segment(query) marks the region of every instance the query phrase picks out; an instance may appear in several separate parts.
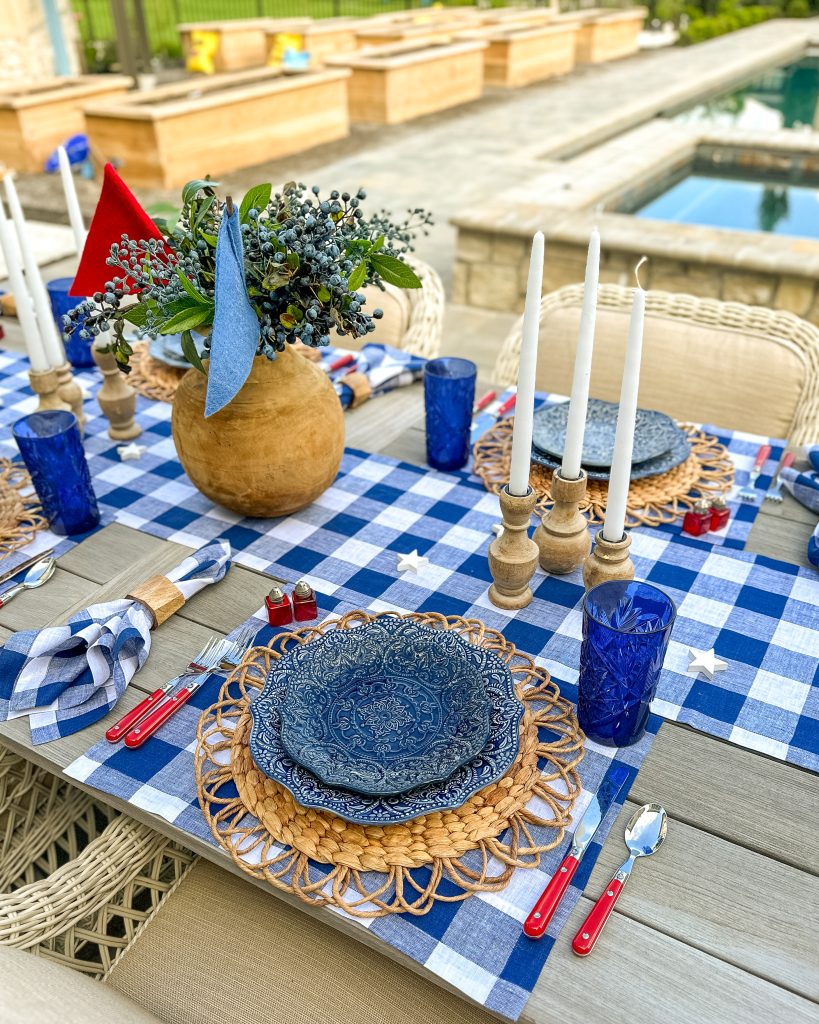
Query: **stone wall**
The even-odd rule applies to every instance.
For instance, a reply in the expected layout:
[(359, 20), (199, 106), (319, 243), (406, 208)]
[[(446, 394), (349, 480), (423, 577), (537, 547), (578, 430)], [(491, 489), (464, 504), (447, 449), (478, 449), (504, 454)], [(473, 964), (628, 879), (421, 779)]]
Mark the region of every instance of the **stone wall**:
[[(55, 74), (54, 57), (50, 38), (41, 0), (0, 0), (0, 23), (3, 31), (2, 46), (0, 50), (0, 82), (18, 82), (50, 77)], [(72, 63), (72, 73), (79, 73), (77, 22), (69, 0), (58, 0), (57, 6), (61, 19), (67, 52)]]

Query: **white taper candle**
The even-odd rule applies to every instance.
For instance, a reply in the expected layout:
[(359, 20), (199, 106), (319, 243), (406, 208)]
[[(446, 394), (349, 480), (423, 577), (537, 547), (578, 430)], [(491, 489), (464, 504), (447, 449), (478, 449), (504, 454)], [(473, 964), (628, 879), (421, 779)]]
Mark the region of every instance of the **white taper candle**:
[(77, 252), (81, 254), (85, 245), (86, 233), (70, 163), (65, 148), (60, 145), (57, 149), (61, 179), (70, 223), (74, 235)]
[(580, 476), (583, 444), (587, 411), (596, 318), (600, 254), (600, 236), (596, 226), (591, 233), (587, 259), (584, 290), (570, 401), (561, 470), (562, 476), (567, 479), (576, 479)]
[(17, 306), (17, 318), (19, 322), (32, 370), (41, 373), (50, 368), (38, 327), (30, 296), (27, 288), (14, 239), (14, 234), (8, 221), (2, 202), (0, 202), (0, 246), (6, 259), (6, 265), (11, 293)]
[[(636, 416), (644, 325), (645, 291), (639, 286), (639, 277), (634, 293), (625, 358), (611, 472), (606, 505), (606, 511), (602, 533), (605, 540), (615, 543), (621, 540), (624, 534), (627, 503), (631, 472), (634, 433)], [(637, 265), (637, 272), (644, 261), (645, 257)]]
[(67, 361), (61, 335), (57, 329), (49, 297), (38, 266), (27, 230), (24, 215), (12, 176), (8, 173), (4, 179), (5, 190), (21, 253), (27, 286), (33, 300), (40, 335), (48, 362), (52, 368), (62, 367)]
[(527, 494), (529, 487), (533, 425), (535, 380), (536, 372), (544, 256), (544, 237), (542, 232), (537, 232), (533, 238), (522, 330), (522, 337), (517, 386), (516, 410), (512, 445), (509, 490), (512, 495), (522, 496)]

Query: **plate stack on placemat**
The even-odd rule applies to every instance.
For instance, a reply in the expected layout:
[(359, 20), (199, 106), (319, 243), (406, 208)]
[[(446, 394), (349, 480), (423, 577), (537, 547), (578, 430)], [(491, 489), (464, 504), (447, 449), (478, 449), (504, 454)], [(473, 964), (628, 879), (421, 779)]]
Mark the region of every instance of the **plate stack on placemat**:
[[(627, 527), (673, 522), (684, 515), (700, 497), (727, 492), (733, 481), (733, 464), (726, 448), (712, 437), (690, 424), (679, 424), (660, 411), (639, 409), (636, 417)], [(589, 399), (582, 459), (589, 481), (586, 504), (581, 511), (588, 512), (591, 523), (603, 522), (613, 453), (618, 407), (616, 403)], [(569, 404), (565, 402), (539, 409), (534, 416), (531, 481), (538, 494), (538, 506), (541, 512), (551, 503), (551, 480), (553, 472), (562, 464)], [(497, 491), (508, 481), (513, 419), (503, 419), (492, 426), (474, 445), (474, 470), (489, 490)]]
[(575, 769), (582, 756), (583, 739), (572, 708), (543, 669), (483, 623), (430, 613), (402, 616), (352, 612), (335, 621), (278, 635), (266, 648), (256, 648), (223, 687), (219, 702), (202, 715), (195, 762), (200, 802), (214, 836), (244, 871), (315, 904), (333, 904), (357, 916), (376, 917), (397, 912), (427, 913), (439, 899), (450, 901), (505, 887), (516, 867), (537, 867), (541, 855), (559, 844), (581, 786)]

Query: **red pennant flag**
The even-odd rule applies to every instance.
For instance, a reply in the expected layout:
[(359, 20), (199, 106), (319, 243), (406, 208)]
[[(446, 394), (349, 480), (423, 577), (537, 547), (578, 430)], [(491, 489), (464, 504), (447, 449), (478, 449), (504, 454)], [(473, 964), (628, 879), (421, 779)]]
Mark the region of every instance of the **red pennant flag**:
[[(123, 234), (135, 241), (153, 238), (160, 239), (165, 238), (109, 162), (104, 169), (104, 178), (100, 197), (92, 219), (76, 276), (69, 291), (70, 296), (87, 296), (104, 290), (104, 284), (115, 275), (122, 276), (122, 272), (107, 264), (112, 243), (120, 241)], [(134, 291), (133, 281), (126, 279)]]

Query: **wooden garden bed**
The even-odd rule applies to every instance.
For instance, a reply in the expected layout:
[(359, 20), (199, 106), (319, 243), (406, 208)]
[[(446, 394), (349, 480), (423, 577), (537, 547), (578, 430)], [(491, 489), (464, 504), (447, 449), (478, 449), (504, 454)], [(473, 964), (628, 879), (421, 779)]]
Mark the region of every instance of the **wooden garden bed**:
[(320, 67), (327, 56), (354, 51), (357, 47), (357, 32), (363, 19), (348, 17), (334, 17), (314, 20), (302, 28), (281, 28), (272, 23), (266, 31), (266, 47), (268, 54), (275, 43), (277, 36), (283, 32), (300, 37), (300, 46), (310, 54), (312, 67)]
[(448, 43), (452, 41), (470, 25), (467, 19), (448, 19), (432, 18), (428, 21), (404, 23), (399, 22), (382, 25), (374, 25), (367, 21), (360, 23), (357, 33), (358, 46), (364, 48), (380, 48), (404, 44), (408, 45), (423, 46)]
[(484, 58), (484, 75), (487, 83), (498, 86), (514, 88), (568, 73), (575, 67), (576, 37), (581, 23), (567, 20), (555, 25), (545, 21), (539, 25), (526, 25), (501, 29), (495, 28), (478, 30), (489, 43)]
[(350, 72), (344, 69), (286, 75), (269, 68), (261, 69), (176, 83), (110, 103), (86, 108), (87, 129), (95, 151), (106, 159), (115, 159), (129, 184), (154, 187), (176, 187), (207, 172), (216, 175), (302, 151), (348, 135), (347, 89)]
[(326, 63), (353, 71), (349, 89), (351, 120), (362, 123), (395, 124), (472, 101), (480, 97), (483, 84), (483, 55), (488, 43), (477, 40), (427, 46), (412, 43), (368, 50), (328, 58)]
[(616, 11), (595, 9), (564, 14), (557, 17), (556, 22), (573, 19), (581, 21), (581, 26), (577, 34), (576, 41), (575, 59), (577, 63), (600, 63), (624, 57), (636, 53), (639, 45), (639, 35), (642, 29), (647, 12), (645, 7), (637, 7)]
[(267, 41), (268, 33), (285, 32), (300, 32), (313, 22), (308, 16), (277, 19), (262, 18), (213, 21), (179, 24), (177, 28), (186, 58), (192, 53), (192, 32), (197, 31), (211, 32), (218, 36), (218, 44), (214, 59), (214, 66), (217, 73), (264, 66), (269, 52)]
[(73, 135), (86, 132), (86, 124), (82, 106), (90, 100), (103, 101), (122, 97), (133, 84), (131, 77), (116, 75), (90, 75), (67, 78), (51, 78), (27, 84), (10, 83), (0, 87), (0, 160), (11, 168), (21, 171), (42, 171), (45, 160), (55, 148)]

